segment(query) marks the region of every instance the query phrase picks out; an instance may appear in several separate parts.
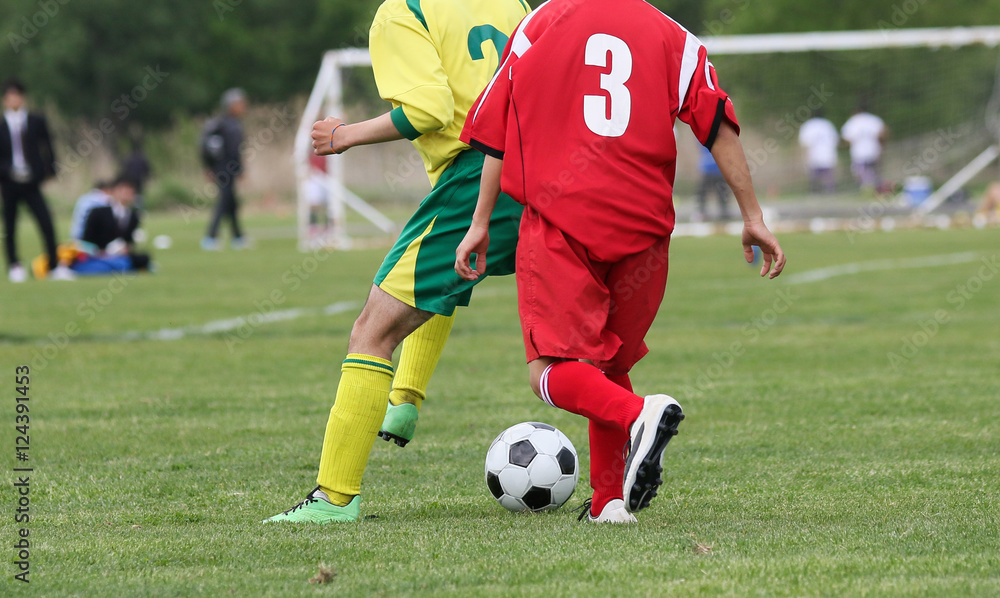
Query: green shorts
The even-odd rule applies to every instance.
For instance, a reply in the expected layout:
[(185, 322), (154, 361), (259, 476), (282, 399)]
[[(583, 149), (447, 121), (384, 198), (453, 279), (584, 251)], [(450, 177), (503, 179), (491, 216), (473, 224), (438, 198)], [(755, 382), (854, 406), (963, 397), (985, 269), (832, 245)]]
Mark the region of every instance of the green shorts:
[[(478, 199), (484, 155), (474, 150), (466, 150), (458, 155), (407, 223), (375, 276), (374, 283), (385, 292), (412, 307), (450, 317), (457, 306), (468, 306), (473, 288), (478, 281), (464, 281), (454, 270), (455, 252), (470, 226)], [(486, 275), (509, 275), (515, 271), (515, 256), (522, 206), (505, 194), (501, 194), (492, 216)]]

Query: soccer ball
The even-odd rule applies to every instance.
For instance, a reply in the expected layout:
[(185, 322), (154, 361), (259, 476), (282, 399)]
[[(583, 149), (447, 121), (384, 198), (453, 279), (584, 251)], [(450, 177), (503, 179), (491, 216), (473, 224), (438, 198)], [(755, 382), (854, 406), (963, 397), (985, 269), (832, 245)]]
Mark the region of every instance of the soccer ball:
[(536, 422), (526, 422), (512, 426), (500, 434), (492, 443), (487, 454), (485, 466), (486, 483), (491, 493), (502, 506), (512, 511), (544, 511), (556, 509), (564, 504), (574, 492), (579, 474), (577, 453), (571, 441), (560, 431), (550, 425)]

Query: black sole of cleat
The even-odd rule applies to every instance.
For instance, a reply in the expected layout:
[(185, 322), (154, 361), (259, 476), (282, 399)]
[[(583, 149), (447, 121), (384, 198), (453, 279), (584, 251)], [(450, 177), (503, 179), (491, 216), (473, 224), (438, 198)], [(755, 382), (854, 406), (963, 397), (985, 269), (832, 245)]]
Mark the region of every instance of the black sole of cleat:
[(401, 447), (405, 447), (409, 440), (405, 439), (384, 431), (379, 431), (378, 436), (387, 442), (394, 441), (397, 446)]
[(651, 451), (647, 455), (647, 459), (639, 465), (635, 482), (628, 493), (629, 499), (629, 510), (633, 513), (648, 507), (652, 499), (657, 495), (659, 486), (664, 482), (661, 477), (662, 469), (661, 461), (663, 452), (672, 437), (678, 434), (678, 426), (685, 417), (679, 406), (670, 404), (664, 411), (663, 416), (658, 424)]

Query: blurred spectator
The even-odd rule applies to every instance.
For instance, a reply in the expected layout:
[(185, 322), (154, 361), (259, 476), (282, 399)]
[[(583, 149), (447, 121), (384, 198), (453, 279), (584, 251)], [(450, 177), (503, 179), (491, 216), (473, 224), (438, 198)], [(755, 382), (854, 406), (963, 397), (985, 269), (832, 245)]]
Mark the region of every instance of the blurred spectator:
[(223, 114), (207, 122), (203, 132), (201, 148), (202, 158), (208, 174), (218, 187), (219, 195), (215, 209), (206, 234), (201, 243), (203, 250), (218, 250), (218, 244), (216, 239), (220, 223), (223, 217), (228, 218), (232, 228), (232, 247), (239, 250), (247, 246), (238, 219), (238, 200), (235, 187), (237, 179), (243, 172), (242, 158), (240, 149), (244, 138), (244, 131), (240, 120), (247, 108), (247, 99), (244, 90), (235, 88), (224, 92), (222, 99)]
[(855, 113), (844, 125), (841, 132), (842, 138), (850, 144), (850, 152), (852, 163), (852, 173), (862, 189), (877, 189), (881, 184), (879, 165), (884, 141), (888, 133), (888, 129), (882, 119), (868, 112), (867, 101), (861, 101)]
[(714, 193), (718, 199), (719, 209), (719, 221), (728, 219), (729, 188), (711, 152), (705, 146), (700, 146), (699, 168), (701, 175), (701, 179), (697, 194), (698, 207), (693, 220), (698, 221), (703, 221), (707, 219), (707, 211), (706, 206), (709, 193)]
[(132, 137), (131, 144), (131, 151), (122, 162), (121, 167), (121, 171), (122, 175), (135, 182), (136, 188), (136, 196), (135, 207), (140, 211), (144, 209), (144, 203), (143, 199), (145, 184), (152, 174), (151, 166), (143, 150), (141, 137), (137, 135)]
[(94, 188), (90, 190), (78, 198), (75, 204), (71, 221), (70, 234), (71, 239), (78, 240), (82, 237), (85, 224), (91, 210), (96, 207), (105, 206), (109, 205), (110, 201), (110, 191), (113, 185), (113, 181), (101, 181), (96, 183)]
[(43, 182), (55, 175), (55, 158), (50, 134), (44, 116), (28, 112), (26, 106), (25, 87), (18, 79), (7, 79), (2, 86), (4, 117), (0, 122), (0, 191), (3, 201), (3, 217), (8, 276), (11, 282), (24, 282), (27, 278), (27, 272), (18, 259), (16, 239), (16, 228), (19, 204), (23, 202), (33, 215), (41, 232), (48, 263), (43, 272), (51, 280), (69, 280), (73, 278), (72, 272), (59, 264), (53, 223), (50, 211), (42, 195), (40, 187)]
[(811, 193), (834, 193), (836, 189), (837, 166), (838, 160), (837, 152), (840, 141), (840, 136), (834, 124), (825, 117), (822, 109), (818, 109), (813, 117), (805, 122), (799, 130), (799, 143), (806, 151), (806, 163), (809, 175), (810, 189)]
[(73, 270), (81, 274), (94, 274), (147, 269), (150, 261), (149, 256), (135, 250), (135, 233), (140, 223), (139, 213), (134, 206), (136, 195), (136, 182), (123, 175), (110, 185), (107, 191), (107, 201), (102, 205), (98, 204), (91, 206), (86, 216), (81, 234), (76, 243), (82, 254), (74, 261)]
[(310, 237), (320, 236), (329, 229), (329, 217), (328, 210), (329, 192), (327, 186), (327, 156), (318, 156), (310, 151), (309, 164), (309, 177), (304, 181), (304, 194), (310, 209), (309, 232)]

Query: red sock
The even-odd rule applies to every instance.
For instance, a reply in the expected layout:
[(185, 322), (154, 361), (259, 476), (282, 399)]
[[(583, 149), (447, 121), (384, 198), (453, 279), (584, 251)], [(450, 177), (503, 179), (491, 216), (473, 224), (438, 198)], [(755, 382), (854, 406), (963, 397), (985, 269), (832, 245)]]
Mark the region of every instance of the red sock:
[(540, 382), (543, 398), (547, 403), (606, 425), (610, 425), (627, 432), (632, 423), (637, 419), (643, 405), (643, 399), (610, 380), (597, 368), (592, 365), (577, 361), (564, 361), (551, 364), (542, 375)]
[(608, 379), (623, 388), (630, 392), (634, 392), (630, 379), (629, 374), (619, 375), (615, 375), (605, 374)]
[(616, 427), (603, 425), (591, 420), (589, 427), (590, 449), (590, 484), (593, 490), (591, 512), (596, 515), (600, 514), (608, 502), (614, 499), (623, 499), (623, 487), (625, 463), (624, 449), (629, 440), (629, 433)]
[(590, 419), (591, 485), (594, 491), (590, 513), (600, 514), (610, 500), (623, 497), (624, 456), (623, 451), (629, 439), (629, 427), (639, 416), (644, 400), (632, 393), (630, 381), (627, 375), (610, 378), (593, 365), (576, 361), (555, 362), (543, 374), (540, 382), (543, 398), (549, 404)]
[[(599, 515), (610, 500), (623, 499), (623, 483), (625, 463), (624, 451), (629, 439), (629, 433), (611, 426), (603, 426), (591, 420), (589, 428), (590, 448), (590, 484), (594, 492), (591, 507), (592, 513)], [(619, 376), (606, 375), (608, 379), (623, 388), (631, 392), (633, 390), (629, 376), (626, 374)]]

